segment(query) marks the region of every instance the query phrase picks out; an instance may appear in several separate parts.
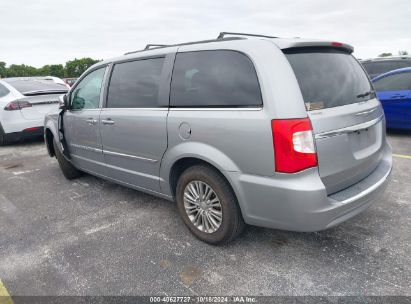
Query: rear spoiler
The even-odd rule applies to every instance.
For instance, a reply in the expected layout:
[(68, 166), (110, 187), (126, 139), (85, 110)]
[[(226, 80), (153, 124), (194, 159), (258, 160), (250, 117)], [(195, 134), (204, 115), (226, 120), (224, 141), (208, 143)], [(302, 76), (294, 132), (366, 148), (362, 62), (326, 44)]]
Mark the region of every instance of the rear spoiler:
[(351, 54), (354, 50), (353, 46), (350, 45), (345, 43), (328, 41), (314, 41), (301, 39), (280, 39), (282, 40), (273, 39), (272, 41), (281, 49), (301, 48), (310, 47), (327, 47), (338, 48), (343, 50)]
[(58, 94), (63, 94), (67, 93), (68, 90), (67, 89), (63, 89), (61, 90), (43, 90), (31, 91), (23, 92), (22, 94), (25, 96), (32, 96), (41, 95)]

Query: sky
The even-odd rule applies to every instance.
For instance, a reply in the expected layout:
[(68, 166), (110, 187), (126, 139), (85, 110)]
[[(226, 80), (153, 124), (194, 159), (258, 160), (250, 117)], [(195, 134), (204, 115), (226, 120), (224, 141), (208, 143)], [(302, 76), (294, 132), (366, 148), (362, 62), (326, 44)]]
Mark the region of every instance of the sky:
[(129, 51), (141, 49), (148, 43), (170, 44), (216, 38), (221, 31), (256, 33), (284, 37), (297, 37), (321, 39), (345, 42), (354, 46), (354, 55), (358, 58), (369, 58), (385, 52), (397, 54), (399, 50), (407, 50), (411, 55), (411, 0), (374, 0), (370, 1), (354, 0), (278, 0), (265, 1), (253, 0), (249, 1), (237, 0), (202, 1), (190, 0), (153, 0), (149, 1), (113, 0), (0, 0), (0, 60), (10, 64), (26, 64), (40, 67), (46, 64), (63, 64), (67, 61), (75, 58), (90, 57), (97, 59), (104, 59), (117, 56)]

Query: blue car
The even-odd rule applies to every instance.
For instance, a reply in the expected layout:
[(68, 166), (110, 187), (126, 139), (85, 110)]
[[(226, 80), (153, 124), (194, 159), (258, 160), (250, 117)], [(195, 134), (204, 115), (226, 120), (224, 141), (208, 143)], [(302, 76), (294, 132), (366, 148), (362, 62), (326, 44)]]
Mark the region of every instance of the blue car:
[(383, 106), (387, 123), (387, 128), (411, 130), (411, 67), (409, 68), (403, 68), (394, 70), (380, 75), (372, 80), (377, 95)]

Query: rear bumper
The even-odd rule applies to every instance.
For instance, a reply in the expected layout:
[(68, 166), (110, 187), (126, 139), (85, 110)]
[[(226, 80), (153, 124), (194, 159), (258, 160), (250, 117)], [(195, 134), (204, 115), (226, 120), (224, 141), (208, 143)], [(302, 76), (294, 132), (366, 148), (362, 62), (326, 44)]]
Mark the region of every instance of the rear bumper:
[(377, 201), (381, 194), (385, 189), (388, 183), (392, 167), (391, 148), (387, 145), (383, 158), (378, 167), (366, 178), (348, 188), (328, 196), (325, 187), (319, 176), (317, 168), (313, 168), (297, 174), (283, 175), (276, 177), (265, 177), (240, 174), (232, 172), (228, 173), (228, 177), (234, 188), (246, 223), (253, 225), (286, 230), (307, 232), (328, 229), (345, 221), (360, 213)]
[(26, 139), (36, 137), (43, 136), (44, 131), (44, 127), (37, 127), (37, 129), (33, 131), (25, 130), (19, 132), (5, 133), (4, 136), (6, 140), (7, 143), (11, 143), (20, 141)]

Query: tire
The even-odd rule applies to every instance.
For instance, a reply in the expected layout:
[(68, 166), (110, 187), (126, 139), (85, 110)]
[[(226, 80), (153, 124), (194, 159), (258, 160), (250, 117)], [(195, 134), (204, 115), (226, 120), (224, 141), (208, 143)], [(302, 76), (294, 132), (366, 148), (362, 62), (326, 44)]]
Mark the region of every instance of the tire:
[(4, 135), (0, 133), (0, 146), (4, 146), (7, 145), (7, 142)]
[(62, 171), (64, 176), (69, 180), (74, 179), (82, 175), (82, 172), (77, 169), (68, 161), (66, 159), (62, 154), (54, 139), (53, 140), (53, 145), (56, 158)]
[(4, 146), (7, 145), (7, 142), (5, 134), (1, 125), (0, 123), (0, 146)]
[[(240, 235), (244, 228), (245, 224), (235, 195), (231, 187), (219, 171), (205, 165), (195, 165), (185, 170), (180, 177), (177, 183), (176, 192), (176, 196), (178, 209), (184, 223), (197, 238), (207, 243), (214, 245), (224, 244), (233, 240)], [(209, 193), (207, 186), (214, 192), (208, 200), (199, 200), (194, 203), (195, 190), (202, 186), (202, 193)], [(198, 213), (206, 213), (205, 218), (199, 219)], [(215, 215), (220, 213), (221, 210), (221, 217)], [(188, 215), (187, 208), (191, 214)], [(190, 199), (184, 194), (189, 195)], [(220, 225), (217, 228), (216, 223)], [(201, 198), (201, 195), (196, 197)]]

